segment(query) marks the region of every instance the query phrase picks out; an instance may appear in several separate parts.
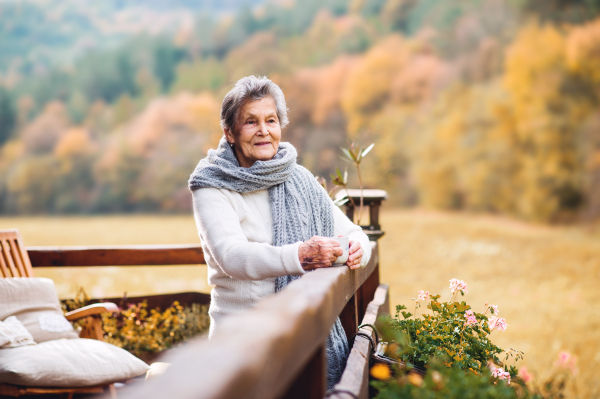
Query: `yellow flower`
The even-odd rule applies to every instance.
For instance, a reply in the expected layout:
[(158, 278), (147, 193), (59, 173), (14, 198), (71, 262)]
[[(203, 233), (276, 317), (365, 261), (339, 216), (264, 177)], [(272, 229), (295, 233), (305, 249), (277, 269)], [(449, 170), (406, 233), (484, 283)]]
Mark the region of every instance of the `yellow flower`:
[(423, 381), (423, 379), (419, 374), (415, 373), (410, 373), (408, 376), (408, 381), (413, 385), (418, 387), (422, 385)]
[(378, 379), (381, 380), (386, 380), (390, 378), (391, 376), (391, 372), (388, 366), (384, 364), (378, 363), (372, 367), (370, 372), (373, 377)]

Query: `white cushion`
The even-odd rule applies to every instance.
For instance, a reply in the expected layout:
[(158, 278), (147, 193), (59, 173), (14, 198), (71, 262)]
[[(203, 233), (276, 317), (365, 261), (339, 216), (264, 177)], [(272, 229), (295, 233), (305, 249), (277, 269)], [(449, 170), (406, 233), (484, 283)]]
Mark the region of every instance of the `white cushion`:
[(0, 348), (10, 348), (28, 345), (35, 345), (36, 343), (29, 332), (15, 316), (8, 316), (5, 321), (0, 321)]
[(147, 364), (124, 350), (108, 343), (90, 339), (60, 339), (41, 343), (37, 345), (6, 349), (0, 349), (0, 382), (9, 384), (36, 387), (77, 387), (92, 386), (108, 384), (132, 378), (144, 374), (148, 369)]
[(63, 338), (73, 339), (79, 337), (71, 325), (65, 318), (61, 309), (58, 297), (52, 280), (46, 278), (24, 277), (20, 278), (0, 278), (0, 321), (10, 316), (16, 316), (30, 333), (36, 343)]

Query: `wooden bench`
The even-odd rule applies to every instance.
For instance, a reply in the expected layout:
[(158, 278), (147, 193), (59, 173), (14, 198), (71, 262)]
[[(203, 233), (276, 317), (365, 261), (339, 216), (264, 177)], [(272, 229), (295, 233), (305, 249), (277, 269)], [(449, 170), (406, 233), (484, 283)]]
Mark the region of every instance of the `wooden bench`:
[[(34, 271), (20, 233), (16, 228), (7, 230), (0, 230), (0, 278), (29, 278), (34, 276)], [(22, 396), (56, 394), (64, 398), (71, 399), (74, 394), (95, 393), (101, 393), (108, 390), (112, 399), (116, 398), (116, 391), (113, 383), (103, 386), (81, 387), (68, 388), (64, 387), (29, 387), (0, 383), (0, 396), (18, 397)], [(111, 313), (118, 311), (118, 307), (112, 303), (95, 304), (78, 309), (65, 314), (66, 319), (70, 321), (83, 320), (83, 326), (80, 334), (80, 338), (89, 338), (103, 341), (102, 324), (99, 316), (103, 313)]]

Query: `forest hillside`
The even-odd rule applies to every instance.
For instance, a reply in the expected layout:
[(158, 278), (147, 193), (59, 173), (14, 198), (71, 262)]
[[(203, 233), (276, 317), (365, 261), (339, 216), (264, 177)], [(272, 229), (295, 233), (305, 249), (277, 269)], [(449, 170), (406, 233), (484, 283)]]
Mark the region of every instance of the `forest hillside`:
[(4, 1), (0, 1), (0, 213), (5, 215), (140, 212), (188, 212), (191, 208), (186, 182), (197, 161), (220, 139), (219, 113), (222, 97), (236, 80), (250, 74), (267, 75), (285, 90), (291, 122), (282, 135), (297, 147), (301, 163), (319, 176), (328, 176), (337, 167), (344, 168), (339, 149), (350, 141), (376, 146), (363, 165), (366, 185), (387, 190), (394, 205), (499, 213), (542, 222), (586, 221), (600, 216), (600, 0), (372, 0), (170, 1), (110, 1), (83, 3), (73, 0)]

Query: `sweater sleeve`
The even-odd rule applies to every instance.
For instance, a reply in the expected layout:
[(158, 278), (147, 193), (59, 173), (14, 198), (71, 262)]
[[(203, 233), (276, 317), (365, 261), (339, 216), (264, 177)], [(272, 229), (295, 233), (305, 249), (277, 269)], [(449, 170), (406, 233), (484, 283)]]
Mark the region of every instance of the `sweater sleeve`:
[(300, 264), (298, 253), (300, 242), (279, 247), (274, 246), (267, 243), (250, 242), (243, 232), (238, 214), (234, 208), (229, 198), (218, 189), (204, 188), (193, 191), (193, 201), (194, 215), (200, 238), (212, 257), (226, 274), (237, 279), (250, 280), (259, 280), (288, 275), (303, 275), (304, 271)]
[(360, 263), (361, 267), (365, 267), (370, 259), (371, 253), (371, 245), (368, 236), (363, 232), (361, 227), (358, 226), (348, 219), (348, 218), (339, 208), (331, 202), (332, 210), (334, 221), (334, 236), (340, 236), (349, 237), (350, 240), (359, 242), (363, 251), (363, 255)]

